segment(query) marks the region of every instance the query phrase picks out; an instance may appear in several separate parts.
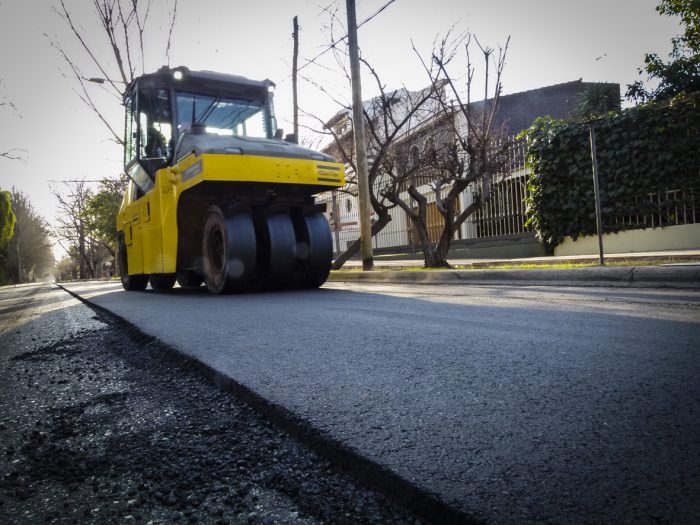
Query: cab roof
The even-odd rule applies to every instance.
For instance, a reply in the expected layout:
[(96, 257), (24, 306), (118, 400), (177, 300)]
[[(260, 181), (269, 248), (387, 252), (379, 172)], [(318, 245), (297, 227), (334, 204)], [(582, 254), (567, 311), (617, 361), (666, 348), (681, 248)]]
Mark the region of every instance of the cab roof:
[(267, 79), (260, 81), (252, 80), (242, 76), (208, 71), (193, 71), (184, 66), (172, 68), (164, 66), (154, 73), (145, 74), (133, 80), (125, 92), (124, 99), (128, 99), (133, 93), (137, 86), (141, 88), (156, 88), (167, 89), (171, 88), (192, 93), (213, 95), (226, 94), (246, 98), (259, 98), (261, 92), (267, 93), (270, 87), (276, 86), (271, 80)]

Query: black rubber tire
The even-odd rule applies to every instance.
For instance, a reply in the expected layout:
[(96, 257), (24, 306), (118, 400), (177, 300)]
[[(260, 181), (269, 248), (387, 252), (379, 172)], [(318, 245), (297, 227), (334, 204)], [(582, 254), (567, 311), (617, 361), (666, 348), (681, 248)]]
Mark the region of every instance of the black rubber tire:
[(176, 278), (176, 274), (172, 273), (166, 273), (162, 274), (150, 274), (149, 281), (152, 289), (158, 291), (166, 291), (172, 289), (175, 283)]
[(296, 259), (296, 252), (295, 229), (288, 211), (284, 211), (260, 217), (257, 223), (257, 237), (260, 257), (258, 263), (260, 287), (269, 290), (290, 288)]
[(127, 249), (122, 236), (120, 236), (118, 242), (118, 251), (120, 274), (121, 282), (124, 289), (128, 291), (144, 291), (148, 282), (148, 276), (143, 274), (135, 275), (129, 275), (128, 270), (128, 262)]
[(209, 207), (205, 215), (202, 239), (203, 269), (205, 285), (210, 292), (216, 294), (238, 291), (245, 291), (249, 286), (255, 274), (257, 258), (257, 250), (255, 230), (250, 212), (242, 211), (225, 215), (218, 206), (214, 205)]
[(189, 289), (198, 288), (201, 286), (204, 280), (203, 276), (198, 272), (191, 270), (186, 270), (177, 273), (176, 278), (177, 282), (180, 286), (180, 287)]
[(333, 243), (330, 228), (326, 219), (321, 212), (308, 215), (296, 215), (294, 219), (297, 247), (297, 264), (294, 279), (295, 288), (318, 288), (327, 280), (331, 268), (333, 253)]

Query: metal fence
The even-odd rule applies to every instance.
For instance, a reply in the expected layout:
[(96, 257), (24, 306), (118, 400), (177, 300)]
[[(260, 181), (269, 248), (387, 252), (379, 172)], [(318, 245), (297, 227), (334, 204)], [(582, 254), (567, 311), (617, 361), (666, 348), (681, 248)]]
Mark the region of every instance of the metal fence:
[(471, 238), (479, 238), (496, 237), (533, 231), (531, 227), (525, 226), (526, 218), (526, 204), (528, 195), (526, 174), (505, 178), (493, 186), (489, 196), (478, 210), (467, 220), (467, 224), (473, 227), (466, 230), (472, 233)]
[(615, 217), (613, 221), (617, 229), (627, 229), (650, 228), (698, 223), (700, 218), (700, 206), (695, 193), (692, 189), (666, 189), (635, 199), (635, 209), (642, 209), (646, 212)]
[[(525, 140), (511, 137), (509, 147), (505, 153), (506, 157), (503, 163), (504, 169), (491, 180), (488, 194), (479, 210), (467, 219), (466, 238), (487, 238), (524, 233), (532, 231), (532, 227), (525, 227), (528, 192), (527, 185), (528, 173), (526, 167), (527, 145)], [(479, 184), (471, 189), (483, 195), (484, 191), (483, 185)]]
[[(471, 239), (496, 240), (503, 237), (533, 233), (533, 227), (527, 226), (528, 172), (526, 165), (527, 145), (525, 140), (511, 138), (511, 144), (505, 154), (504, 170), (492, 178), (487, 196), (478, 210), (468, 218), (455, 235), (455, 239)], [(690, 189), (667, 189), (638, 197), (627, 215), (603, 216), (607, 231), (628, 229), (649, 228), (698, 223), (700, 219), (700, 204), (697, 192)], [(391, 209), (392, 221), (373, 238), (374, 249), (419, 249), (419, 240), (417, 234), (406, 214), (399, 208)], [(327, 213), (333, 232), (335, 252), (343, 252), (348, 245), (359, 237), (359, 228), (356, 200), (350, 204), (347, 199), (357, 199), (345, 194), (338, 208), (341, 219), (337, 233), (331, 215)], [(443, 218), (436, 210), (433, 190), (427, 184), (419, 188), (428, 199), (427, 229), (432, 242), (436, 242), (442, 230)], [(464, 209), (473, 202), (474, 195), (485, 195), (482, 184), (474, 184), (466, 189), (459, 203), (459, 209)], [(328, 210), (331, 211), (331, 196), (325, 196), (318, 200), (328, 202)]]

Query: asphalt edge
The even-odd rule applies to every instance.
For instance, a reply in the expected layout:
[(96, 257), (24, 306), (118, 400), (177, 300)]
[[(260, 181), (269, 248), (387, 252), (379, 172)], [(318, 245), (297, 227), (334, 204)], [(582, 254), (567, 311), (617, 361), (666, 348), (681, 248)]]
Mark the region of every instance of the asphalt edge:
[(455, 508), (441, 500), (438, 496), (416, 486), (385, 467), (363, 456), (358, 452), (314, 427), (307, 421), (297, 416), (282, 406), (271, 402), (248, 387), (191, 356), (186, 354), (146, 333), (129, 321), (105, 308), (90, 301), (54, 282), (57, 287), (95, 311), (106, 324), (119, 325), (134, 342), (145, 342), (157, 345), (163, 356), (178, 365), (198, 372), (220, 389), (231, 394), (271, 421), (274, 425), (317, 454), (330, 462), (339, 470), (350, 475), (360, 485), (374, 489), (429, 523), (452, 525), (479, 525), (484, 522)]
[(700, 266), (618, 266), (610, 267), (507, 269), (439, 270), (420, 271), (381, 270), (368, 272), (331, 272), (328, 282), (402, 283), (423, 284), (478, 284), (501, 285), (550, 286), (575, 286), (592, 287), (599, 286), (622, 287), (651, 287), (696, 289), (700, 288)]

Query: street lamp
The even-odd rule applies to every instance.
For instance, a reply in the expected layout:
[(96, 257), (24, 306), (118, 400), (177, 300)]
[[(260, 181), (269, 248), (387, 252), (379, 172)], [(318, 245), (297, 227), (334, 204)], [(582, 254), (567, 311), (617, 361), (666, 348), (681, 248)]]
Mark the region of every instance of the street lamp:
[(92, 77), (88, 78), (84, 77), (79, 77), (83, 80), (94, 83), (99, 84), (104, 84), (105, 82), (114, 83), (127, 84), (129, 83), (122, 80), (119, 80), (107, 79), (99, 77)]

